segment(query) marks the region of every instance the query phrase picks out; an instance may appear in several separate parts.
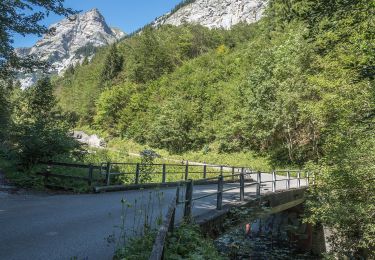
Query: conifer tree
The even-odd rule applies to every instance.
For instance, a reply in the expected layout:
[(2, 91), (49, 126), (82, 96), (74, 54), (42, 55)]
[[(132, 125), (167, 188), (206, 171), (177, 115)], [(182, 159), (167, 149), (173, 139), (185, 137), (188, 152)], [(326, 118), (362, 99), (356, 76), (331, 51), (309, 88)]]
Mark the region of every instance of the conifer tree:
[(76, 148), (77, 144), (73, 139), (68, 136), (69, 125), (65, 119), (64, 115), (60, 113), (57, 105), (57, 101), (53, 93), (53, 87), (49, 78), (43, 78), (36, 83), (33, 87), (22, 92), (15, 111), (15, 125), (11, 136), (12, 142), (16, 150), (18, 159), (23, 166), (28, 168), (42, 159), (50, 159), (57, 155), (68, 154)]
[(123, 65), (123, 58), (119, 53), (116, 44), (113, 44), (110, 49), (108, 54), (105, 60), (103, 69), (100, 76), (101, 80), (102, 83), (113, 79), (116, 77), (121, 70)]

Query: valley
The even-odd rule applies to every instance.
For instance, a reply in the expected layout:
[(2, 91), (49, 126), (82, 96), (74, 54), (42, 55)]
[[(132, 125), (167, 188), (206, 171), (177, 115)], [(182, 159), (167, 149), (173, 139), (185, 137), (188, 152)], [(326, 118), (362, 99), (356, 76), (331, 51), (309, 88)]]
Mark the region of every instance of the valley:
[[(235, 203), (243, 202), (244, 174), (252, 174), (248, 184), (263, 187), (258, 173), (266, 174), (267, 192), (275, 193), (281, 184), (280, 195), (289, 193), (288, 178), (298, 178), (293, 191), (300, 188), (300, 172), (306, 173), (306, 189), (302, 220), (313, 227), (322, 225), (330, 231), (330, 250), (314, 257), (369, 259), (374, 257), (374, 220), (375, 102), (374, 1), (282, 0), (185, 0), (164, 14), (143, 3), (109, 2), (94, 8), (86, 1), (77, 1), (69, 8), (69, 1), (21, 1), (4, 1), (0, 3), (0, 100), (0, 170), (3, 174), (2, 185), (44, 194), (47, 198), (31, 200), (26, 214), (11, 201), (21, 198), (7, 190), (0, 193), (0, 225), (7, 228), (7, 236), (15, 241), (21, 238), (12, 235), (12, 229), (29, 234), (30, 238), (41, 235), (30, 229), (36, 223), (46, 223), (69, 210), (69, 198), (61, 197), (63, 207), (57, 210), (51, 201), (61, 199), (44, 192), (64, 192), (77, 199), (74, 206), (77, 219), (64, 218), (64, 231), (74, 233), (74, 225), (85, 240), (84, 222), (91, 219), (88, 213), (105, 207), (107, 198), (118, 222), (130, 220), (120, 216), (121, 205), (114, 201), (132, 192), (105, 193), (94, 207), (80, 209), (80, 198), (86, 198), (90, 206), (96, 203), (92, 193), (98, 187), (108, 190), (137, 188), (141, 191), (153, 185), (167, 186), (170, 201), (180, 183), (185, 191), (183, 201), (171, 207), (175, 214), (177, 205), (183, 206), (186, 225), (169, 236), (165, 230), (175, 226), (169, 211), (145, 226), (145, 232), (133, 240), (118, 240), (121, 245), (113, 254), (115, 259), (139, 259), (139, 248), (145, 247), (148, 255), (140, 258), (148, 259), (156, 238), (162, 237), (157, 253), (164, 250), (170, 259), (222, 258), (237, 259), (215, 249), (210, 230), (191, 225), (188, 212), (191, 207), (194, 182), (207, 181), (207, 167), (213, 166), (209, 191), (218, 196), (207, 204), (197, 204), (200, 211), (210, 209), (216, 220), (228, 213), (222, 206), (223, 186), (238, 184)], [(100, 9), (139, 10), (134, 18), (104, 17)], [(39, 40), (34, 46), (12, 47), (18, 36), (39, 35)], [(36, 221), (29, 227), (6, 226), (13, 218), (18, 219), (30, 213)], [(143, 21), (142, 26), (126, 33), (106, 23), (115, 19), (125, 28), (127, 23)], [(86, 146), (74, 139), (74, 130), (78, 135), (95, 134), (93, 147)], [(251, 192), (258, 206), (272, 210), (255, 187)], [(34, 254), (44, 259), (58, 257), (53, 251), (49, 256), (42, 242)], [(229, 184), (224, 180), (224, 169), (238, 169), (238, 176)], [(1, 242), (9, 260), (18, 249), (11, 251), (6, 238)], [(45, 24), (50, 14), (61, 18), (60, 22)], [(90, 220), (98, 224), (105, 213), (101, 212)], [(39, 211), (37, 203), (48, 204), (46, 210)], [(44, 238), (57, 235), (52, 231), (45, 230)], [(110, 258), (108, 252), (102, 255), (94, 250), (99, 258)], [(181, 244), (171, 242), (180, 240), (185, 233), (187, 239)], [(162, 209), (170, 210), (166, 202)], [(197, 242), (202, 240), (206, 250)], [(197, 173), (188, 167), (199, 168)], [(245, 250), (248, 257), (253, 253)]]

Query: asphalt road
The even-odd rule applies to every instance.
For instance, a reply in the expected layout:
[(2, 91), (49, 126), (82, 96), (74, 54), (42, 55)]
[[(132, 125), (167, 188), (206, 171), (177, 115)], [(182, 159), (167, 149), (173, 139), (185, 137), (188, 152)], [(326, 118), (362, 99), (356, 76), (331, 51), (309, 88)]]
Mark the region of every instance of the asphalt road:
[[(140, 232), (145, 221), (151, 224), (155, 223), (156, 219), (165, 214), (171, 200), (176, 192), (175, 188), (169, 188), (158, 190), (149, 190), (118, 192), (98, 194), (70, 195), (24, 194), (19, 195), (0, 192), (0, 260), (16, 259), (23, 260), (31, 259), (35, 260), (74, 259), (112, 259), (116, 244), (107, 242), (114, 236), (119, 238), (121, 226), (125, 227), (126, 236), (133, 236)], [(199, 215), (215, 209), (216, 203), (216, 195), (194, 202), (193, 207), (193, 215)], [(195, 186), (193, 198), (216, 191), (218, 185), (208, 185), (204, 186)], [(239, 189), (224, 193), (224, 204), (239, 199)], [(255, 186), (247, 188), (245, 192), (248, 198), (255, 194)], [(182, 217), (182, 206), (179, 206), (176, 217), (179, 221)], [(277, 189), (285, 189), (285, 182), (278, 182)], [(270, 190), (270, 183), (263, 187), (263, 192)], [(270, 180), (271, 176), (262, 176), (262, 181)], [(238, 186), (238, 184), (226, 184), (224, 188)], [(296, 181), (292, 181), (292, 187), (296, 187)], [(182, 199), (185, 194), (180, 194)]]

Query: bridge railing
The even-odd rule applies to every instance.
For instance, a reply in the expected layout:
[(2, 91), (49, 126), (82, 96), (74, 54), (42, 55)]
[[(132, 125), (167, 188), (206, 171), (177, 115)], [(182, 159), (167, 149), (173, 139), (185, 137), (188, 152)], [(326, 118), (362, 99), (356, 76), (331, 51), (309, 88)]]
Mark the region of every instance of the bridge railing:
[[(182, 183), (191, 179), (197, 183), (213, 183), (254, 182), (253, 178), (257, 177), (255, 182), (259, 183), (259, 191), (263, 186), (260, 184), (272, 183), (272, 191), (276, 191), (277, 183), (285, 182), (285, 188), (288, 189), (293, 185), (299, 187), (301, 186), (301, 180), (306, 179), (306, 183), (309, 184), (310, 179), (307, 172), (299, 170), (281, 170), (270, 172), (256, 172), (247, 167), (232, 166), (205, 164), (191, 164), (187, 162), (179, 164), (153, 164), (131, 163), (122, 163), (112, 162), (102, 163), (98, 166), (91, 164), (79, 164), (55, 162), (50, 161), (39, 163), (48, 167), (37, 174), (44, 176), (44, 181), (47, 186), (50, 179), (68, 179), (86, 182), (89, 188), (94, 184), (98, 186), (108, 186), (122, 184), (149, 184)], [(262, 174), (272, 175), (272, 180), (262, 180)], [(256, 184), (250, 183), (249, 187)], [(280, 178), (280, 174), (285, 176)], [(223, 177), (221, 181), (220, 177)]]
[[(101, 163), (100, 165), (68, 163), (48, 161), (49, 162), (39, 162), (44, 168), (39, 170), (37, 174), (43, 176), (45, 185), (52, 186), (62, 186), (67, 183), (71, 183), (75, 181), (84, 182), (90, 187), (94, 184), (98, 186), (107, 186), (125, 184), (154, 184), (174, 183), (190, 179), (200, 180), (213, 178), (214, 179), (225, 172), (232, 174), (232, 181), (236, 181), (235, 174), (241, 171), (241, 167), (217, 165), (205, 164), (190, 164), (186, 162), (179, 164), (153, 164), (131, 163), (119, 163), (115, 162)], [(53, 181), (55, 180), (68, 180), (66, 181)]]
[[(36, 174), (44, 177), (43, 180), (45, 186), (53, 186), (66, 187), (61, 182), (68, 181), (74, 181), (83, 183), (87, 183), (87, 187), (90, 187), (95, 184), (96, 185), (103, 183), (104, 179), (101, 173), (102, 169), (101, 166), (97, 166), (92, 164), (83, 164), (73, 163), (55, 162), (49, 161), (47, 162), (39, 162), (39, 164), (45, 166), (45, 168), (40, 169)], [(60, 181), (60, 185), (51, 181), (55, 179), (61, 180)]]
[[(245, 198), (245, 187), (257, 186), (255, 193), (258, 198), (261, 194), (262, 186), (270, 182), (272, 187), (272, 192), (277, 192), (277, 182), (286, 182), (285, 191), (294, 187), (291, 184), (292, 180), (297, 182), (295, 188), (299, 188), (302, 186), (308, 186), (310, 182), (314, 183), (314, 176), (311, 176), (309, 172), (297, 171), (274, 171), (270, 173), (266, 172), (259, 172), (246, 171), (242, 166), (240, 174), (219, 175), (218, 177), (209, 178), (198, 180), (185, 180), (180, 182), (176, 189), (176, 194), (173, 198), (163, 222), (158, 231), (149, 260), (159, 260), (164, 259), (164, 253), (168, 231), (172, 232), (175, 224), (175, 217), (177, 206), (182, 204), (184, 207), (183, 215), (185, 221), (189, 222), (193, 219), (192, 214), (193, 202), (207, 198), (212, 196), (216, 196), (216, 210), (222, 210), (223, 206), (223, 194), (227, 192), (238, 190), (239, 200), (244, 202)], [(208, 194), (197, 196), (194, 197), (194, 184), (203, 181), (216, 180), (217, 180), (217, 190)], [(239, 186), (224, 188), (225, 179), (239, 178)], [(250, 175), (254, 174), (257, 176), (255, 181), (248, 183), (245, 182), (245, 177)], [(180, 199), (180, 190), (185, 186), (185, 195), (184, 199)], [(262, 181), (262, 177), (272, 175), (272, 180), (268, 181)], [(286, 178), (276, 178), (281, 176), (276, 173), (286, 173)], [(291, 177), (291, 173), (295, 173), (296, 177)], [(305, 185), (301, 184), (301, 180), (305, 180)]]
[(164, 253), (166, 241), (168, 233), (169, 232), (173, 232), (175, 221), (176, 210), (178, 203), (179, 190), (177, 188), (176, 193), (176, 194), (172, 199), (170, 205), (169, 205), (167, 213), (161, 225), (158, 230), (153, 247), (149, 260), (160, 260), (164, 258)]
[[(102, 172), (105, 176), (107, 186), (124, 183), (129, 184), (156, 183), (166, 183), (183, 181), (188, 179), (201, 180), (210, 180), (213, 176), (216, 181), (218, 176), (223, 175), (224, 172), (229, 172), (232, 176), (232, 180), (235, 181), (236, 173), (239, 173), (243, 167), (203, 164), (189, 164), (188, 162), (181, 164), (153, 164), (131, 163), (117, 163), (109, 162), (102, 164), (102, 168), (106, 170)], [(247, 172), (251, 170), (246, 168)]]
[[(227, 192), (232, 192), (237, 190), (239, 201), (245, 201), (245, 188), (253, 186), (256, 187), (254, 196), (260, 197), (262, 193), (262, 189), (267, 192), (269, 187), (264, 188), (267, 184), (271, 184), (271, 192), (273, 192), (295, 188), (305, 187), (310, 185), (310, 183), (314, 184), (315, 180), (315, 176), (306, 171), (274, 171), (270, 173), (268, 172), (246, 172), (242, 169), (241, 173), (232, 175), (221, 175), (216, 177), (217, 183), (217, 191), (194, 197), (193, 185), (204, 180), (196, 180), (198, 181), (191, 180), (185, 181), (180, 183), (180, 186), (185, 186), (185, 196), (184, 200), (177, 199), (179, 204), (184, 204), (184, 217), (189, 220), (191, 217), (193, 202), (204, 199), (208, 197), (216, 196), (216, 209), (221, 210), (223, 206), (223, 194)], [(232, 178), (234, 177), (239, 177), (239, 185), (234, 187), (224, 188), (225, 180), (227, 178)], [(246, 176), (250, 176), (252, 175), (256, 175), (256, 180), (249, 183), (245, 183)], [(277, 182), (285, 182), (285, 188), (281, 188), (277, 186)], [(268, 178), (271, 174), (272, 179), (264, 181), (261, 179), (266, 175)], [(276, 174), (279, 173), (286, 173), (286, 177), (284, 178)], [(290, 177), (293, 172), (297, 177)], [(215, 179), (214, 177), (209, 179)], [(178, 187), (179, 190), (182, 187)]]

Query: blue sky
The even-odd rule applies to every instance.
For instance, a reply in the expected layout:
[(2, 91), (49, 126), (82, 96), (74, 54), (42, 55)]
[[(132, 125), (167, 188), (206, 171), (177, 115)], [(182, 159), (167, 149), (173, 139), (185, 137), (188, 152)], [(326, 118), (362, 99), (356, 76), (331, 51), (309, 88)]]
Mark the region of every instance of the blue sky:
[[(169, 11), (182, 0), (65, 0), (65, 6), (78, 10), (86, 11), (94, 8), (98, 8), (105, 18), (109, 26), (121, 28), (124, 32), (129, 33), (152, 21), (157, 17)], [(15, 34), (13, 47), (30, 47), (38, 40), (38, 36), (30, 35), (24, 37)], [(48, 25), (57, 22), (63, 18), (53, 14), (52, 14), (41, 23)]]

